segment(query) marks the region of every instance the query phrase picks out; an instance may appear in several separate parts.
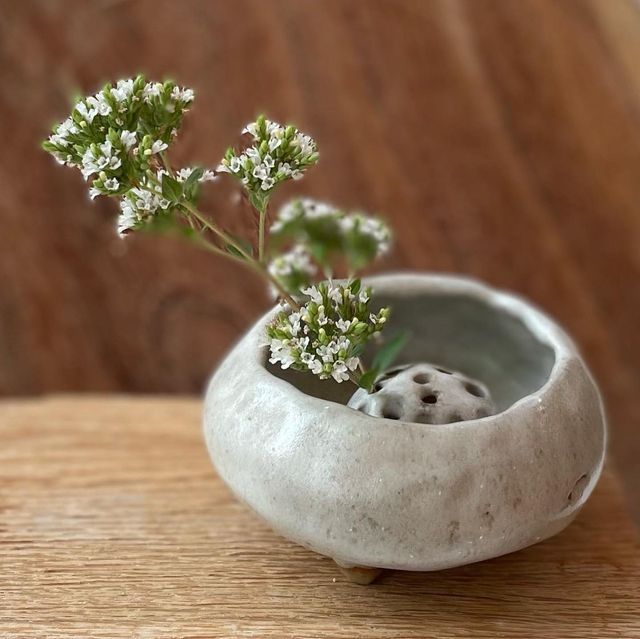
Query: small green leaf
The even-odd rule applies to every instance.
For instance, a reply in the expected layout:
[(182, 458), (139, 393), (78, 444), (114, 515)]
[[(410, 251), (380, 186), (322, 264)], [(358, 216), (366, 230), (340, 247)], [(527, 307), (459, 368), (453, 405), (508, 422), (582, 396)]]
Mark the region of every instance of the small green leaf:
[(365, 389), (369, 392), (371, 389), (379, 373), (379, 369), (373, 368), (364, 373), (359, 379), (358, 382), (359, 386)]
[(269, 196), (268, 192), (260, 191), (262, 192), (252, 191), (248, 192), (250, 204), (258, 211), (261, 212), (265, 211), (269, 200)]
[(361, 288), (361, 281), (358, 277), (357, 279), (353, 280), (349, 286), (350, 289), (353, 294), (356, 295), (358, 294)]
[(157, 211), (157, 213), (147, 220), (141, 223), (137, 229), (152, 234), (161, 234), (174, 233), (179, 227), (175, 219), (173, 212), (168, 210)]
[(385, 344), (382, 347), (376, 354), (373, 360), (373, 368), (381, 372), (387, 369), (393, 362), (406, 344), (409, 338), (409, 333), (406, 331), (402, 331), (398, 333)]
[(172, 177), (166, 174), (163, 174), (162, 179), (162, 194), (166, 199), (175, 204), (179, 203), (183, 194), (182, 184)]
[[(226, 244), (225, 247), (226, 251), (232, 255), (245, 259), (245, 255), (243, 255), (242, 251), (249, 256), (253, 256), (253, 247), (251, 243), (245, 239), (240, 237), (229, 234), (233, 241), (236, 246), (231, 244)], [(235, 247), (239, 247), (241, 250)]]
[(243, 260), (246, 259), (243, 253), (242, 253), (234, 246), (230, 244), (226, 244), (225, 247), (226, 252), (230, 254)]
[(364, 350), (365, 346), (364, 344), (360, 343), (355, 346), (352, 350), (351, 355), (354, 357), (360, 357)]

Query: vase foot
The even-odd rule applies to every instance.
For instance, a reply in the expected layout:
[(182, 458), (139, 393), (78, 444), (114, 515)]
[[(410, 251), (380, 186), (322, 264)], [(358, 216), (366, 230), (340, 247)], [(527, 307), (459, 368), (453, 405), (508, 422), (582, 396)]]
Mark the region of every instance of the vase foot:
[(360, 566), (354, 566), (346, 567), (336, 563), (341, 572), (346, 578), (350, 582), (362, 585), (370, 585), (383, 571), (383, 569)]

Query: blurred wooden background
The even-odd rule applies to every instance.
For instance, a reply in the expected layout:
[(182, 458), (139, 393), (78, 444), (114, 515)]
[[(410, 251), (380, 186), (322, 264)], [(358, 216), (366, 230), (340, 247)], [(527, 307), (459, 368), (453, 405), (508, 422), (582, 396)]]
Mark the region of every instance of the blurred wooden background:
[[(0, 394), (7, 396), (62, 391), (200, 392), (212, 367), (230, 344), (269, 303), (261, 285), (250, 274), (172, 240), (151, 238), (116, 239), (113, 202), (90, 203), (79, 174), (59, 167), (37, 147), (50, 125), (66, 116), (72, 93), (94, 91), (105, 81), (142, 71), (158, 79), (168, 76), (197, 90), (197, 99), (173, 156), (177, 162), (215, 164), (244, 123), (262, 109), (275, 119), (291, 120), (318, 139), (322, 161), (294, 191), (387, 215), (398, 233), (395, 253), (380, 269), (423, 269), (467, 274), (525, 295), (556, 317), (577, 339), (603, 388), (611, 422), (612, 450), (636, 515), (640, 517), (640, 292), (640, 6), (631, 0), (235, 0), (231, 1), (161, 0), (6, 0), (0, 4), (0, 191)], [(244, 223), (230, 184), (209, 186), (205, 206), (233, 226)]]

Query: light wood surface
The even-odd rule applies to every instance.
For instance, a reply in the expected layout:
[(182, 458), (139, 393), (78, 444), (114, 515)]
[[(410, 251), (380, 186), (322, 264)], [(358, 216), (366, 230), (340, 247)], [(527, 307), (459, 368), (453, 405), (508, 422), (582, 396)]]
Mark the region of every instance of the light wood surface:
[(636, 534), (625, 511), (614, 475), (607, 471), (578, 519), (557, 537), (520, 552), (483, 563), (436, 573), (386, 573), (372, 587), (347, 583), (332, 561), (281, 539), (233, 498), (212, 469), (201, 437), (199, 401), (188, 399), (66, 396), (32, 401), (8, 401), (0, 404), (0, 637), (157, 638), (203, 639), (208, 637), (445, 638), (548, 637), (553, 639), (640, 638), (640, 561)]
[[(197, 98), (173, 157), (176, 163), (215, 165), (243, 124), (262, 109), (276, 119), (291, 120), (319, 139), (321, 162), (282, 196), (301, 193), (386, 215), (397, 231), (396, 251), (378, 270), (405, 268), (467, 274), (525, 295), (559, 319), (583, 349), (602, 386), (611, 420), (611, 448), (640, 522), (640, 401), (640, 286), (640, 3), (630, 0), (96, 0), (4, 0), (0, 8), (0, 119), (3, 136), (0, 157), (0, 395), (58, 391), (199, 392), (212, 367), (229, 345), (269, 303), (262, 286), (251, 274), (171, 240), (132, 238), (124, 244), (113, 236), (115, 204), (88, 200), (81, 176), (58, 166), (37, 147), (51, 124), (67, 115), (71, 92), (92, 92), (106, 80), (142, 71), (157, 79), (168, 75), (196, 89)], [(252, 230), (252, 222), (232, 201), (233, 188), (222, 181), (206, 188), (204, 208), (237, 230)]]

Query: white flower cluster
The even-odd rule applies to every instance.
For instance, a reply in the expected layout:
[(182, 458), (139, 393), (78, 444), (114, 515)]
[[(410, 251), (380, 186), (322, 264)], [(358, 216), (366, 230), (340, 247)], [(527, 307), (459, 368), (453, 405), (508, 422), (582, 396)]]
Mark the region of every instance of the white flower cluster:
[(270, 273), (279, 279), (290, 277), (296, 273), (302, 273), (308, 276), (312, 276), (316, 274), (317, 270), (316, 266), (312, 263), (311, 258), (305, 247), (298, 245), (287, 252), (279, 255), (270, 262), (268, 268)]
[[(90, 143), (100, 144), (106, 140), (110, 129), (121, 131), (128, 150), (150, 130), (159, 128), (170, 137), (176, 130), (181, 118), (194, 98), (193, 89), (179, 87), (170, 82), (145, 82), (144, 77), (133, 79), (119, 80), (115, 86), (108, 85), (101, 91), (78, 101), (72, 110), (72, 115), (56, 127), (45, 144), (45, 149), (51, 152), (60, 163), (81, 167), (81, 160)], [(164, 144), (166, 149), (166, 141), (154, 140), (153, 154), (159, 152), (159, 145)]]
[(334, 271), (334, 266), (346, 262), (349, 268), (349, 273), (353, 274), (367, 266), (370, 262), (384, 255), (390, 249), (391, 233), (389, 227), (379, 218), (368, 216), (360, 212), (348, 213), (329, 204), (306, 198), (293, 200), (282, 207), (271, 227), (270, 232), (277, 245), (289, 244), (306, 248), (328, 277)]
[(347, 235), (351, 233), (367, 237), (375, 244), (376, 257), (380, 257), (389, 251), (391, 239), (391, 233), (389, 228), (383, 221), (378, 218), (368, 216), (362, 213), (353, 213), (341, 217), (338, 222), (343, 233)]
[[(170, 209), (169, 199), (163, 195), (162, 181), (167, 172), (161, 169), (164, 163), (160, 158), (177, 132), (184, 114), (194, 98), (193, 89), (176, 86), (173, 82), (148, 82), (141, 76), (134, 79), (119, 80), (114, 86), (108, 84), (100, 92), (77, 101), (70, 117), (56, 127), (43, 146), (57, 161), (79, 169), (86, 180), (91, 180), (89, 194), (92, 199), (100, 195), (121, 196), (118, 230), (121, 235), (141, 226), (159, 212)], [(213, 172), (207, 171), (178, 191), (185, 201), (195, 196), (197, 183), (213, 178)], [(195, 168), (179, 169), (173, 180), (178, 183), (185, 183)], [(171, 204), (174, 208), (178, 201), (174, 199)]]
[[(134, 187), (127, 191), (120, 201), (120, 214), (118, 218), (117, 227), (119, 235), (123, 236), (143, 226), (159, 214), (171, 210), (171, 203), (162, 193), (162, 178), (168, 174), (167, 170), (161, 169), (156, 172), (155, 179), (148, 175), (144, 182), (138, 187)], [(178, 170), (175, 177), (178, 182), (184, 183), (197, 168), (192, 166)], [(199, 183), (215, 179), (214, 172), (205, 170), (198, 180)]]
[[(306, 287), (317, 272), (317, 267), (313, 262), (311, 257), (305, 246), (297, 245), (290, 250), (284, 253), (278, 255), (269, 262), (268, 269), (269, 273), (288, 291), (296, 294), (302, 287)], [(279, 296), (279, 292), (272, 284), (270, 290), (274, 298)]]
[(278, 184), (289, 179), (300, 179), (307, 167), (317, 163), (318, 155), (315, 141), (292, 126), (283, 126), (260, 116), (256, 121), (247, 125), (242, 132), (251, 136), (252, 144), (238, 154), (233, 148), (228, 149), (216, 171), (230, 173), (240, 181), (250, 194), (254, 194), (260, 202), (264, 202), (270, 191)]
[(309, 371), (323, 379), (333, 378), (338, 383), (348, 380), (359, 368), (359, 356), (367, 341), (384, 327), (389, 315), (389, 308), (383, 308), (377, 313), (369, 312), (370, 288), (360, 290), (360, 281), (356, 280), (347, 286), (326, 282), (305, 289), (301, 292), (309, 299), (299, 310), (285, 309), (277, 315), (267, 328), (267, 341), (270, 348), (270, 362), (286, 369), (290, 367), (302, 371)]
[[(199, 170), (198, 167), (187, 167), (177, 170), (176, 174), (176, 178), (178, 182), (186, 182), (193, 173), (195, 171)], [(201, 183), (209, 181), (213, 181), (216, 179), (214, 171), (208, 170), (204, 170), (198, 180)], [(166, 174), (166, 171), (162, 172)]]
[(342, 213), (332, 205), (309, 198), (301, 198), (290, 201), (281, 207), (275, 220), (270, 228), (270, 232), (274, 234), (281, 233), (291, 222), (306, 221), (310, 221), (324, 219), (335, 220)]
[(129, 190), (120, 201), (120, 212), (117, 223), (118, 235), (123, 236), (148, 222), (161, 211), (166, 211), (170, 208), (170, 203), (167, 199), (163, 197), (161, 188), (159, 184), (146, 182), (139, 187), (134, 187)]
[(368, 238), (373, 245), (374, 257), (380, 257), (389, 251), (391, 239), (391, 232), (389, 228), (381, 219), (358, 212), (348, 213), (329, 204), (308, 198), (300, 198), (283, 205), (269, 231), (274, 235), (285, 234), (297, 235), (299, 240), (314, 240), (315, 232), (319, 230), (323, 236), (333, 235), (338, 239), (357, 241), (362, 238)]

